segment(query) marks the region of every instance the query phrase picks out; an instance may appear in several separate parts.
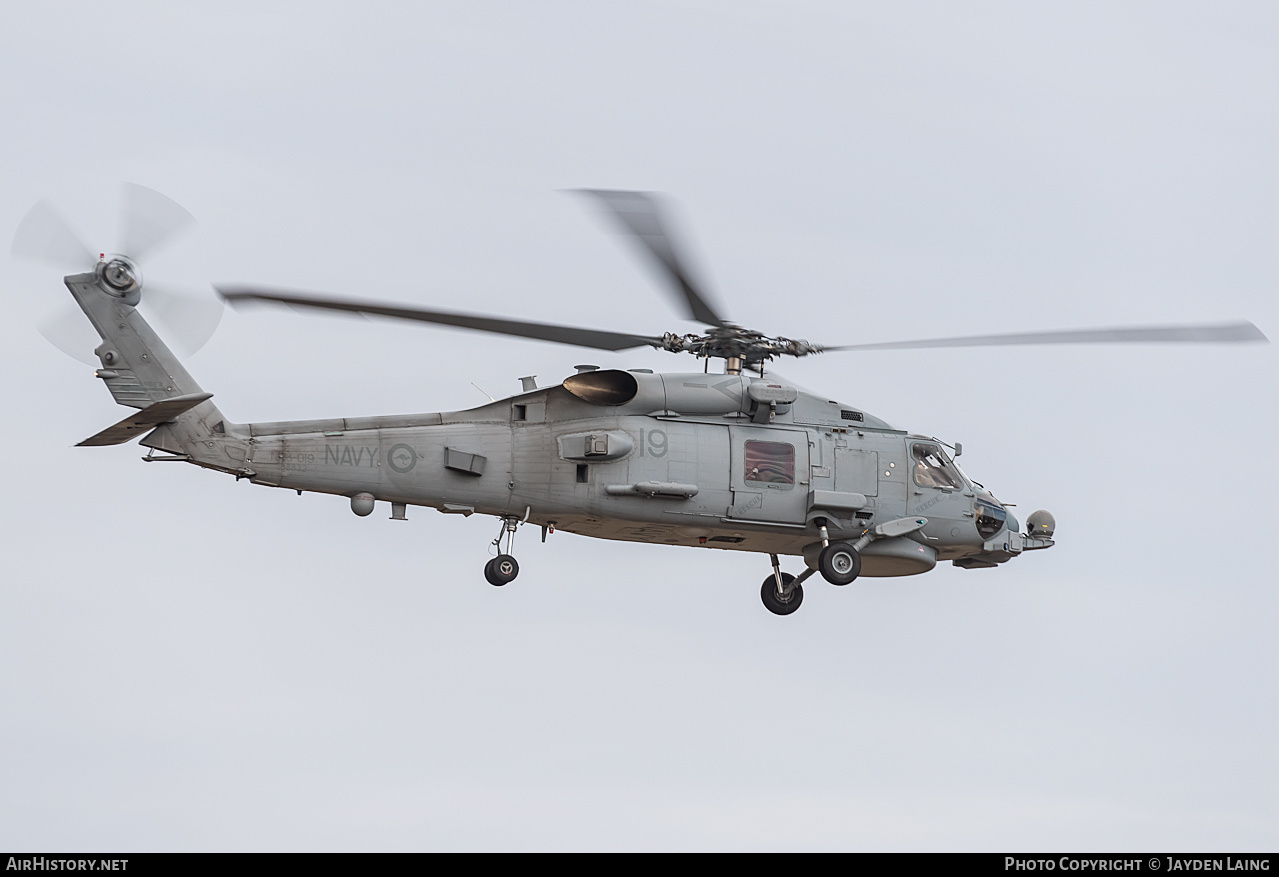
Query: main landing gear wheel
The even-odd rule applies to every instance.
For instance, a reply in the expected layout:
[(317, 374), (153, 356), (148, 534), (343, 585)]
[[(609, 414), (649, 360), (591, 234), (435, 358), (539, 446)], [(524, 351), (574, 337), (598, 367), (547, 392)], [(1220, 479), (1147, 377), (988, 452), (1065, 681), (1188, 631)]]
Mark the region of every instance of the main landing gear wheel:
[(484, 574), (487, 581), (494, 586), (503, 586), (514, 580), (517, 576), (519, 571), (518, 563), (512, 555), (502, 554), (488, 561), (484, 569)]
[(832, 542), (821, 551), (818, 560), (819, 571), (828, 582), (835, 585), (847, 585), (856, 579), (861, 569), (861, 558), (859, 552), (848, 542)]
[(802, 602), (803, 596), (803, 590), (801, 584), (790, 587), (795, 580), (795, 576), (788, 573), (782, 573), (783, 586), (791, 588), (784, 597), (778, 593), (777, 582), (775, 576), (771, 574), (764, 580), (761, 590), (761, 598), (766, 608), (771, 612), (778, 615), (788, 615), (797, 610)]

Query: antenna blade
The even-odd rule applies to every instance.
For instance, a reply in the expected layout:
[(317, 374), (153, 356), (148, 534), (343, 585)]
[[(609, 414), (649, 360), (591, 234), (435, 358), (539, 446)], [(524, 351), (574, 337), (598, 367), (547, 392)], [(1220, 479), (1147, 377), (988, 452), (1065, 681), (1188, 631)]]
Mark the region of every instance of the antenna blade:
[(1122, 327), (958, 337), (938, 339), (837, 346), (821, 346), (823, 352), (994, 346), (1117, 343), (1222, 343), (1269, 342), (1267, 336), (1251, 322), (1244, 321), (1232, 323), (1159, 326)]
[(575, 191), (597, 198), (627, 234), (635, 239), (640, 248), (654, 259), (674, 288), (677, 298), (690, 318), (712, 326), (725, 326), (726, 322), (709, 302), (709, 298), (693, 280), (685, 264), (677, 255), (668, 222), (663, 219), (660, 195), (647, 192), (612, 190), (580, 189)]
[(596, 330), (519, 320), (503, 319), (463, 313), (431, 310), (394, 304), (320, 297), (305, 293), (272, 291), (236, 286), (220, 286), (216, 289), (223, 299), (234, 306), (244, 303), (277, 303), (296, 308), (307, 308), (386, 318), (415, 321), (604, 350), (618, 351), (646, 346), (662, 347), (662, 338)]

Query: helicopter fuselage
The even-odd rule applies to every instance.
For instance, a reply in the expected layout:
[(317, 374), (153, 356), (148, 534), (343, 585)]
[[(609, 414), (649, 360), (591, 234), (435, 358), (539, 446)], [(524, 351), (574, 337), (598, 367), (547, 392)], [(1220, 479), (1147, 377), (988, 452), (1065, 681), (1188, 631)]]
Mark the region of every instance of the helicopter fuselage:
[[(820, 548), (819, 527), (826, 526), (828, 539), (855, 539), (881, 523), (917, 515), (927, 523), (910, 535), (876, 540), (863, 547), (862, 575), (887, 576), (927, 572), (939, 561), (956, 560), (966, 566), (994, 565), (1028, 548), (1016, 522), (991, 495), (964, 477), (935, 439), (909, 435), (856, 408), (806, 394), (773, 381), (725, 375), (601, 371), (578, 374), (560, 384), (460, 412), (235, 425), (230, 430), (245, 441), (245, 458), (236, 473), (262, 485), (349, 496), (356, 514), (368, 514), (380, 500), (400, 519), (409, 506), (432, 507), (446, 513), (491, 515), (598, 538), (792, 555), (811, 555)], [(165, 446), (163, 430), (149, 445)]]

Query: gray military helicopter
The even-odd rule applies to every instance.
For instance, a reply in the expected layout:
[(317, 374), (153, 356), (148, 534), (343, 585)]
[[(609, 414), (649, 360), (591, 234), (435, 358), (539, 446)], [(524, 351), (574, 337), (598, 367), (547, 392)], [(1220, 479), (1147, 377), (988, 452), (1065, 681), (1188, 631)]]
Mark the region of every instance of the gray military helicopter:
[[(448, 514), (495, 516), (501, 523), (484, 577), (500, 587), (519, 575), (512, 542), (523, 525), (606, 539), (746, 551), (770, 555), (772, 570), (761, 584), (761, 600), (773, 614), (788, 615), (801, 606), (804, 582), (815, 572), (835, 586), (866, 576), (902, 576), (928, 572), (941, 560), (966, 569), (992, 568), (1026, 552), (1052, 547), (1056, 521), (1044, 510), (1029, 515), (1024, 533), (1007, 506), (955, 464), (961, 447), (898, 429), (858, 407), (806, 392), (764, 373), (771, 359), (840, 351), (1023, 344), (1266, 342), (1253, 323), (1130, 327), (965, 337), (833, 347), (768, 335), (730, 323), (692, 279), (669, 231), (660, 198), (648, 192), (585, 190), (658, 267), (687, 315), (708, 327), (703, 334), (637, 335), (244, 286), (219, 285), (220, 297), (234, 304), (263, 303), (423, 322), (610, 351), (650, 347), (705, 359), (703, 371), (670, 373), (577, 366), (577, 373), (547, 388), (526, 377), (522, 393), (465, 411), (240, 424), (227, 419), (137, 310), (143, 296), (164, 291), (144, 285), (136, 259), (189, 221), (189, 214), (156, 192), (130, 186), (122, 254), (94, 256), (45, 205), (38, 205), (19, 227), (14, 254), (84, 264), (63, 281), (99, 336), (96, 373), (118, 403), (138, 411), (79, 444), (86, 447), (140, 440), (150, 461), (182, 461), (271, 487), (344, 496), (356, 515), (368, 516), (381, 501), (402, 521), (409, 506), (426, 506)], [(198, 344), (217, 319), (197, 306), (170, 305), (160, 311)], [(806, 567), (797, 577), (780, 569), (780, 556), (801, 556)], [(723, 372), (710, 373), (710, 360), (723, 360)]]

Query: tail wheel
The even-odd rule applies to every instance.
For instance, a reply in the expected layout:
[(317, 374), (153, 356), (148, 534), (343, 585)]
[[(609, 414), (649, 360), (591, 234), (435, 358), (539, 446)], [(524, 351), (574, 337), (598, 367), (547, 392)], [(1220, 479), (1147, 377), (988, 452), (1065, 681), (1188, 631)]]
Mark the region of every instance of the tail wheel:
[(485, 566), (484, 573), (486, 580), (494, 586), (503, 586), (514, 580), (518, 575), (519, 567), (515, 558), (511, 555), (503, 554), (490, 560)]

